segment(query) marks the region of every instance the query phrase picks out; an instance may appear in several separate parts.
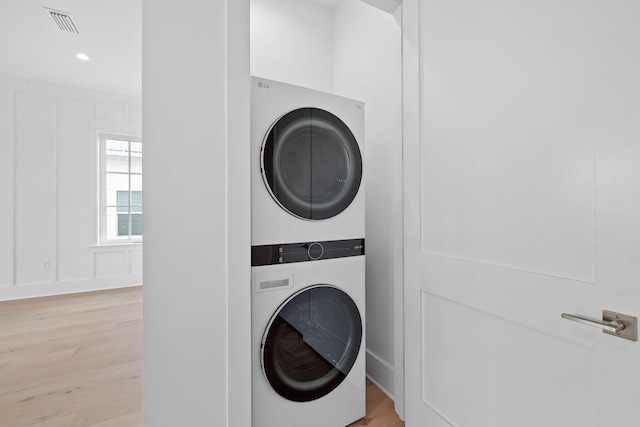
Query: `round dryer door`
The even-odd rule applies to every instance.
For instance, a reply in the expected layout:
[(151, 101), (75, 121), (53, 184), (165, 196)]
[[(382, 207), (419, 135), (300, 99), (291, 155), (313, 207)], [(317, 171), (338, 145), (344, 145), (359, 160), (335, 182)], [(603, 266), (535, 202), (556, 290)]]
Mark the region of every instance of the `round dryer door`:
[(334, 287), (326, 285), (318, 285), (306, 289), (294, 295), (281, 306), (271, 320), (263, 338), (262, 347), (262, 364), (265, 376), (274, 390), (288, 400), (302, 402), (314, 400), (326, 395), (336, 388), (348, 375), (356, 360), (361, 345), (362, 335), (361, 317), (354, 301), (344, 292)]
[(312, 220), (320, 220), (329, 218), (339, 214), (349, 206), (357, 194), (362, 176), (362, 160), (358, 143), (347, 125), (334, 115), (324, 110), (313, 108), (303, 108), (289, 112), (276, 121), (267, 134), (262, 149), (262, 171), (265, 182), (272, 196), (283, 209), (295, 216)]

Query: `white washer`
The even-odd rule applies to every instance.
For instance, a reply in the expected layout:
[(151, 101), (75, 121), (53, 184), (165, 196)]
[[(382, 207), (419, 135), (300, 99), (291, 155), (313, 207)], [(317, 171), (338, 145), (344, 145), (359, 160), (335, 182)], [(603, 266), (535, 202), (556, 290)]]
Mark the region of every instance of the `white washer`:
[(309, 89), (264, 79), (252, 77), (251, 143), (252, 193), (252, 246), (281, 243), (308, 242), (322, 240), (337, 240), (363, 238), (365, 233), (364, 182), (362, 178), (364, 150), (364, 103)]
[(365, 416), (365, 335), (364, 322), (365, 292), (364, 279), (365, 257), (362, 248), (352, 248), (349, 256), (315, 261), (252, 267), (252, 427), (338, 427), (345, 426)]

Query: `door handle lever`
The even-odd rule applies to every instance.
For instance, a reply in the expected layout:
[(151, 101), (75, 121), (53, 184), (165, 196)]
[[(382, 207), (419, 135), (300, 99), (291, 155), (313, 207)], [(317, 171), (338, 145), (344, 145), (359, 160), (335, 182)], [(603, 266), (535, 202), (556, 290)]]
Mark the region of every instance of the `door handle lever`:
[(633, 341), (637, 341), (637, 318), (632, 316), (627, 315), (606, 310), (602, 310), (602, 321), (600, 321), (577, 315), (562, 313), (561, 317), (565, 319), (589, 326), (600, 328), (605, 333), (627, 339)]
[(606, 331), (617, 332), (624, 330), (625, 327), (623, 323), (617, 320), (613, 321), (599, 321), (584, 317), (570, 314), (566, 313), (562, 313), (561, 317), (565, 319), (570, 320), (586, 325), (595, 327), (600, 328)]

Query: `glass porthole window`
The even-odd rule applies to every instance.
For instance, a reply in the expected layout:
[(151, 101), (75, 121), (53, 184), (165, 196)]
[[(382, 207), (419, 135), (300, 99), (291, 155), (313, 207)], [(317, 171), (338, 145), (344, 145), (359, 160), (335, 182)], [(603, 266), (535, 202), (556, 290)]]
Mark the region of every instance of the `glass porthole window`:
[(293, 215), (304, 219), (319, 220), (330, 218), (344, 211), (354, 199), (360, 186), (362, 175), (362, 161), (360, 149), (354, 135), (343, 121), (327, 111), (315, 108), (302, 108), (290, 112), (278, 119), (268, 132), (262, 147), (262, 170), (264, 180), (272, 196), (281, 207)]
[(274, 390), (283, 397), (292, 401), (303, 402), (317, 399), (331, 392), (345, 379), (356, 361), (362, 340), (362, 329), (361, 316), (355, 303), (346, 293), (332, 286), (326, 285), (315, 285), (294, 295), (281, 306), (272, 318), (263, 338), (262, 357), (262, 364), (265, 376)]

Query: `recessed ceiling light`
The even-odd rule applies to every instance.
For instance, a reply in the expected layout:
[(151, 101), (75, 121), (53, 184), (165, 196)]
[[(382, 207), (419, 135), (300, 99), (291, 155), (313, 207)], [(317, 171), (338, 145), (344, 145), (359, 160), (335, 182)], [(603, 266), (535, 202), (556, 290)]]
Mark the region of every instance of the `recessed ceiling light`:
[(85, 61), (89, 61), (90, 58), (86, 54), (82, 53), (79, 53), (75, 56), (79, 59)]

